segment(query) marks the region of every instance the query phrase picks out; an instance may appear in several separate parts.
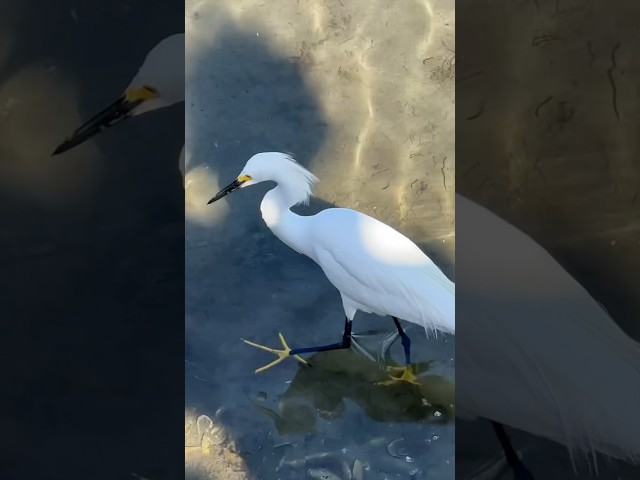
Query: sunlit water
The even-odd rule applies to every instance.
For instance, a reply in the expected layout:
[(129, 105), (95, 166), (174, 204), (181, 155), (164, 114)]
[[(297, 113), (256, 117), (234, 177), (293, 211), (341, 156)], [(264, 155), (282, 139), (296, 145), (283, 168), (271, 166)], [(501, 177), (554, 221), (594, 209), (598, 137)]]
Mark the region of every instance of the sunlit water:
[[(341, 335), (344, 315), (338, 293), (313, 262), (289, 249), (272, 235), (259, 217), (259, 201), (270, 185), (253, 187), (234, 194), (228, 201), (205, 206), (208, 199), (237, 175), (248, 158), (259, 151), (289, 151), (320, 178), (311, 207), (297, 210), (306, 214), (334, 205), (355, 208), (394, 226), (413, 238), (453, 279), (454, 225), (454, 24), (453, 1), (408, 1), (391, 9), (388, 2), (299, 1), (275, 5), (256, 1), (186, 2), (186, 215), (186, 439), (187, 471), (198, 478), (215, 478), (215, 471), (228, 464), (238, 478), (454, 478), (453, 417), (454, 337), (425, 338), (423, 329), (409, 325), (415, 360), (422, 363), (425, 376), (423, 389), (374, 386), (385, 377), (376, 359), (383, 338), (394, 331), (391, 319), (358, 314), (353, 325), (373, 359), (349, 350), (313, 355), (314, 370), (302, 368), (293, 359), (256, 376), (252, 371), (271, 360), (269, 355), (242, 344), (240, 337), (276, 347), (280, 331), (293, 347), (337, 342)], [(401, 347), (397, 341), (390, 350), (393, 361), (401, 361)]]

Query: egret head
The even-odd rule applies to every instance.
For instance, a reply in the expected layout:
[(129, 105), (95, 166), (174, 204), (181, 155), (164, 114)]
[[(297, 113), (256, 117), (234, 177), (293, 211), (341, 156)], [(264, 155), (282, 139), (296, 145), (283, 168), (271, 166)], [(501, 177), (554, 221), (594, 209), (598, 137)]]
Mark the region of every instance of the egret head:
[(103, 131), (133, 116), (184, 101), (184, 64), (184, 34), (176, 34), (164, 39), (149, 52), (138, 72), (120, 97), (77, 129), (69, 138), (56, 148), (53, 155), (62, 153), (83, 143)]
[(264, 152), (252, 156), (236, 179), (215, 195), (207, 204), (211, 204), (232, 192), (240, 188), (266, 181), (274, 181), (283, 186), (297, 199), (302, 202), (310, 196), (313, 184), (319, 180), (314, 175), (299, 164), (289, 155), (279, 152)]

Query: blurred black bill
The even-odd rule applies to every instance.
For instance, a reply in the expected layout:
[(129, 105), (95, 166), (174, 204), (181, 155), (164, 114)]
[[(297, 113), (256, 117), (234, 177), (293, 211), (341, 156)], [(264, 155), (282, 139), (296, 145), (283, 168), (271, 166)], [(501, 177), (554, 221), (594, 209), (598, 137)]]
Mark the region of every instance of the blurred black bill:
[(85, 123), (73, 132), (73, 134), (56, 148), (52, 155), (58, 155), (67, 151), (85, 142), (100, 133), (106, 130), (128, 118), (132, 115), (132, 111), (143, 101), (139, 100), (130, 101), (123, 95), (110, 105)]

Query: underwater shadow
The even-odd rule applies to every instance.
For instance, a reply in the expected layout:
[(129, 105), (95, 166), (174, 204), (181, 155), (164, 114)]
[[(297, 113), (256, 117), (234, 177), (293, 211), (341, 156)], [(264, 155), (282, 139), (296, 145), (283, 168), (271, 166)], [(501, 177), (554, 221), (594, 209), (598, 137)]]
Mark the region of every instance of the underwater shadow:
[[(279, 397), (277, 408), (271, 409), (263, 405), (264, 397), (249, 397), (256, 408), (271, 418), (280, 436), (284, 435), (313, 432), (317, 416), (329, 421), (340, 418), (345, 408), (345, 399), (358, 405), (371, 420), (382, 422), (425, 422), (444, 423), (451, 422), (455, 416), (454, 395), (454, 384), (440, 375), (429, 374), (429, 362), (419, 362), (414, 369), (420, 380), (420, 385), (397, 384), (386, 386), (376, 384), (389, 379), (381, 363), (353, 350), (339, 350), (331, 352), (318, 353), (306, 358), (310, 366), (301, 365), (285, 392)], [(382, 363), (393, 366), (402, 365), (387, 357)]]

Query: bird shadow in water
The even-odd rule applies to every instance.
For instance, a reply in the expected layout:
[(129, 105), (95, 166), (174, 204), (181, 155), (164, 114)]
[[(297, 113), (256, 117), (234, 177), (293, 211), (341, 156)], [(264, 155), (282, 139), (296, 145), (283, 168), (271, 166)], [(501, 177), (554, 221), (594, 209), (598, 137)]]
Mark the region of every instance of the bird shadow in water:
[[(187, 150), (190, 171), (202, 167), (210, 167), (218, 177), (218, 186), (222, 187), (237, 176), (249, 158), (258, 152), (277, 151), (291, 153), (298, 162), (307, 167), (324, 142), (327, 134), (327, 122), (315, 94), (305, 78), (304, 67), (271, 46), (264, 37), (258, 37), (250, 25), (239, 25), (230, 19), (225, 21), (215, 35), (211, 35), (211, 44), (194, 54), (188, 55), (186, 68), (187, 96), (186, 112)], [(229, 219), (245, 216), (251, 211), (247, 207), (259, 193), (264, 193), (263, 185), (244, 192), (241, 197), (228, 202), (229, 215), (213, 227), (216, 232), (230, 230)], [(212, 228), (189, 224), (190, 234), (210, 236)], [(217, 11), (216, 16), (227, 15), (222, 11)]]
[[(305, 80), (299, 64), (273, 50), (263, 37), (257, 37), (251, 26), (237, 24), (231, 19), (226, 19), (211, 40), (211, 45), (202, 47), (197, 54), (187, 52), (186, 70), (186, 146), (190, 169), (208, 165), (218, 176), (219, 186), (223, 186), (237, 176), (248, 159), (255, 153), (272, 150), (290, 152), (305, 167), (323, 142), (326, 134), (326, 124), (316, 98)], [(202, 318), (206, 307), (216, 302), (216, 295), (210, 292), (226, 292), (230, 289), (226, 281), (220, 281), (220, 275), (211, 275), (212, 270), (221, 273), (222, 265), (233, 247), (241, 247), (245, 251), (244, 258), (254, 261), (253, 274), (269, 276), (269, 270), (262, 270), (259, 260), (264, 250), (273, 248), (287, 254), (287, 247), (270, 233), (260, 217), (259, 207), (260, 199), (274, 185), (267, 182), (235, 194), (226, 201), (227, 214), (216, 225), (205, 227), (196, 223), (188, 223), (186, 230), (187, 244), (185, 255), (186, 292), (185, 315), (196, 319), (194, 329)], [(186, 330), (187, 349), (203, 363), (212, 361), (219, 354), (213, 348), (196, 348), (202, 336), (188, 324)], [(189, 249), (189, 238), (207, 238), (206, 248)], [(223, 10), (212, 6), (216, 16), (228, 15)], [(203, 207), (213, 209), (220, 208), (220, 204), (205, 206), (203, 201)], [(276, 269), (282, 264), (280, 258), (276, 258)]]
[[(455, 389), (454, 384), (441, 376), (429, 374), (429, 361), (413, 364), (421, 385), (400, 383), (386, 386), (376, 384), (389, 378), (380, 364), (353, 350), (338, 350), (318, 353), (307, 359), (311, 366), (301, 365), (286, 391), (279, 398), (276, 409), (267, 408), (256, 395), (248, 397), (257, 409), (272, 419), (279, 435), (283, 436), (314, 432), (318, 416), (329, 422), (341, 417), (346, 407), (345, 399), (358, 405), (367, 416), (374, 421), (403, 423), (410, 422), (422, 422), (445, 423), (453, 421)], [(399, 365), (387, 359), (385, 363), (394, 367)]]

